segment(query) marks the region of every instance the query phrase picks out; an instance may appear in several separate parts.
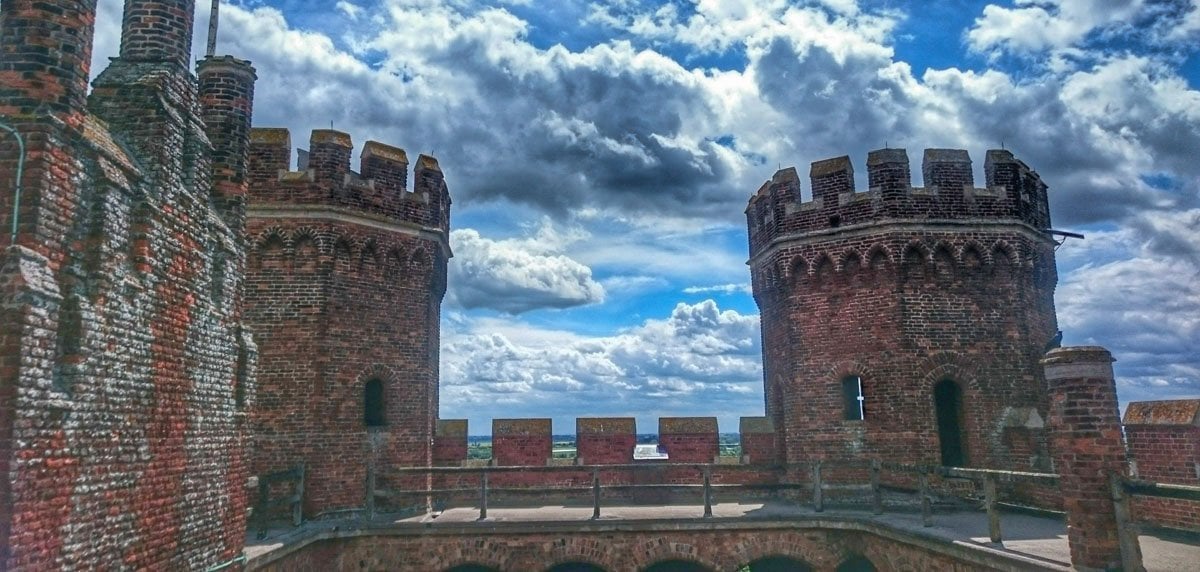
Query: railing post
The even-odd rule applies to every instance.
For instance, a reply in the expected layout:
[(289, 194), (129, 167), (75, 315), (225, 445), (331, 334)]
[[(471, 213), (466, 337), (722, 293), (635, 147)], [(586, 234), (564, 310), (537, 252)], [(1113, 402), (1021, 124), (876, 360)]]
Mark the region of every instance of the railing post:
[(706, 465), (703, 469), (704, 501), (704, 518), (710, 518), (713, 516), (712, 509), (711, 481), (711, 467)]
[(305, 466), (303, 462), (296, 467), (299, 472), (295, 495), (295, 501), (292, 507), (293, 515), (293, 526), (297, 527), (302, 524), (302, 506), (305, 489)]
[(932, 507), (928, 479), (928, 469), (922, 466), (918, 476), (922, 518), (922, 523), (924, 527), (932, 527)]
[(818, 460), (814, 462), (812, 470), (813, 486), (813, 502), (815, 512), (823, 512), (824, 508), (823, 497), (822, 470), (822, 462)]
[(873, 510), (874, 514), (878, 515), (883, 513), (883, 508), (881, 484), (881, 462), (877, 459), (871, 460), (870, 475), (870, 482), (872, 490), (872, 496)]
[(374, 519), (376, 511), (376, 476), (374, 462), (368, 462), (366, 484), (366, 505), (367, 517), (369, 520)]
[(592, 519), (600, 519), (600, 509), (601, 489), (599, 473), (599, 469), (593, 469), (592, 476), (593, 484), (592, 482), (593, 496), (593, 512)]
[(1002, 539), (999, 512), (997, 506), (997, 486), (996, 477), (990, 473), (984, 476), (984, 486), (985, 506), (988, 518), (990, 542), (999, 543)]
[(484, 469), (481, 473), (480, 488), (480, 512), (478, 520), (484, 520), (487, 518), (488, 498), (488, 472)]
[(1141, 557), (1140, 548), (1138, 541), (1138, 531), (1136, 525), (1132, 523), (1129, 502), (1129, 495), (1125, 492), (1123, 476), (1114, 472), (1110, 476), (1110, 484), (1114, 506), (1114, 514), (1116, 523), (1123, 571), (1138, 572), (1145, 570)]

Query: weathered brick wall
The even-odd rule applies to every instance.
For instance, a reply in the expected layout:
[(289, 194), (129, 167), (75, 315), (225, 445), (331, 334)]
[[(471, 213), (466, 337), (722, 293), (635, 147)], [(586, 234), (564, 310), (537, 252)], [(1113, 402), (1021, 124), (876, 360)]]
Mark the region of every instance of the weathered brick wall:
[(757, 463), (768, 464), (779, 461), (776, 456), (777, 450), (775, 426), (771, 417), (741, 417), (739, 427), (741, 454), (744, 460)]
[(861, 530), (782, 527), (695, 528), (688, 530), (661, 531), (636, 529), (529, 531), (508, 532), (473, 529), (457, 532), (378, 536), (318, 541), (271, 563), (252, 563), (251, 570), (273, 571), (404, 570), (435, 571), (470, 564), (506, 571), (544, 570), (562, 563), (586, 563), (612, 571), (641, 570), (658, 562), (683, 561), (701, 565), (712, 570), (733, 572), (763, 558), (788, 557), (800, 571), (806, 565), (819, 572), (833, 572), (840, 565), (856, 558), (866, 558), (877, 570), (942, 570), (1031, 569), (1029, 564), (1006, 562), (1000, 553), (986, 554), (945, 544), (935, 549), (926, 543), (910, 542)]
[[(389, 466), (431, 465), (437, 407), (440, 304), (445, 290), (449, 198), (436, 160), (423, 156), (418, 162), (413, 193), (398, 183), (406, 178), (404, 151), (369, 142), (363, 158), (363, 171), (379, 175), (384, 167), (398, 169), (382, 182), (360, 177), (349, 169), (351, 142), (348, 134), (323, 129), (313, 132), (308, 170), (292, 172), (290, 168), (290, 136), (285, 130), (255, 129), (250, 133), (249, 196), (247, 228), (252, 241), (247, 278), (246, 315), (260, 345), (259, 405), (254, 414), (254, 473), (261, 474), (304, 463), (308, 475), (303, 509), (309, 517), (338, 510), (364, 507), (367, 465), (378, 465), (381, 488), (421, 486), (423, 479), (387, 477)], [(368, 382), (382, 382), (383, 425), (368, 427), (365, 421), (365, 399)]]
[[(1045, 186), (1026, 166), (1004, 151), (987, 152), (987, 189), (974, 189), (966, 152), (930, 149), (925, 155), (926, 189), (910, 188), (908, 158), (902, 149), (873, 151), (868, 158), (869, 192), (853, 192), (850, 162), (845, 157), (812, 164), (813, 201), (802, 202), (796, 169), (782, 169), (754, 195), (747, 210), (751, 250), (752, 284), (761, 315), (766, 409), (780, 436), (778, 446), (789, 463), (822, 458), (876, 458), (905, 462), (941, 462), (933, 389), (938, 382), (952, 378), (962, 390), (966, 461), (971, 466), (1046, 471), (1049, 462), (1043, 439), (1037, 436), (1013, 449), (1005, 430), (1035, 415), (1044, 419), (1047, 403), (1038, 360), (1057, 329), (1052, 297), (1056, 280), (1052, 243), (1041, 231), (1049, 225)], [(865, 419), (845, 420), (841, 380), (849, 375), (862, 377)]]
[[(1200, 400), (1175, 400), (1171, 401), (1136, 402), (1127, 405), (1124, 420), (1124, 427), (1131, 459), (1136, 463), (1138, 478), (1154, 482), (1200, 486)], [(1141, 522), (1177, 528), (1200, 530), (1200, 503), (1185, 500), (1153, 498), (1138, 496), (1133, 499), (1135, 517)]]
[(659, 419), (659, 443), (667, 453), (671, 463), (689, 462), (711, 463), (719, 453), (717, 419), (713, 417), (668, 417)]
[[(210, 206), (210, 145), (196, 97), (197, 80), (185, 67), (189, 42), (170, 40), (166, 51), (137, 52), (131, 41), (152, 41), (164, 34), (190, 38), (191, 11), (167, 22), (126, 18), (122, 52), (139, 56), (115, 60), (96, 80), (94, 92), (84, 106), (95, 1), (5, 1), (0, 11), (0, 110), (29, 142), (17, 246), (8, 246), (0, 270), (0, 364), (0, 465), (4, 468), (0, 502), (0, 568), (12, 570), (101, 569), (203, 569), (240, 555), (245, 536), (246, 412), (253, 402), (255, 348), (240, 315), (243, 257), (240, 239)], [(12, 209), (16, 147), (6, 141), (0, 155), (0, 209)], [(185, 2), (130, 2), (148, 10), (176, 10)]]
[(627, 464), (633, 462), (633, 454), (636, 444), (636, 418), (578, 418), (576, 424), (576, 437), (577, 457), (585, 464)]
[(1126, 559), (1142, 562), (1136, 535), (1126, 546), (1120, 537), (1110, 482), (1111, 475), (1128, 476), (1124, 440), (1121, 432), (1111, 354), (1099, 346), (1057, 348), (1047, 353), (1043, 361), (1051, 402), (1048, 421), (1067, 521), (1072, 566), (1092, 570), (1121, 570)]

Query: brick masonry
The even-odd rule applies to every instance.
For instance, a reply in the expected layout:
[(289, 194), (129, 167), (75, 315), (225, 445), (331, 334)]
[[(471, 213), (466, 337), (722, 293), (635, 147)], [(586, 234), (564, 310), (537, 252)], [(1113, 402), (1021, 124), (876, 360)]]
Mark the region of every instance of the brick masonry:
[[(378, 486), (412, 488), (423, 480), (387, 478), (389, 467), (432, 465), (437, 415), (440, 305), (445, 292), (450, 198), (439, 166), (433, 158), (421, 155), (413, 172), (413, 189), (408, 191), (408, 158), (403, 150), (373, 141), (364, 145), (359, 172), (350, 170), (351, 135), (326, 129), (311, 132), (307, 165), (292, 171), (289, 131), (255, 128), (249, 134), (247, 229), (249, 243), (245, 315), (259, 342), (259, 403), (254, 413), (254, 472), (259, 475), (304, 463), (307, 473), (304, 511), (308, 518), (364, 506), (367, 465), (375, 464), (381, 477)], [(367, 427), (365, 415), (367, 384), (382, 383), (383, 424)]]
[[(198, 80), (187, 68), (192, 21), (190, 2), (128, 2), (121, 53), (97, 78), (85, 104), (96, 2), (83, 0), (6, 0), (0, 9), (0, 113), (28, 142), (18, 239), (0, 238), (0, 505), (0, 570), (108, 569), (201, 569), (228, 561), (242, 553), (246, 519), (248, 412), (254, 401), (255, 345), (244, 327), (239, 300), (243, 284), (244, 251), (240, 230), (230, 228), (212, 202), (213, 146), (238, 149), (229, 132), (209, 129), (203, 118), (211, 112), (197, 98)], [(0, 209), (7, 214), (13, 205), (16, 147), (6, 134), (0, 147)], [(233, 168), (246, 164), (245, 154), (234, 151), (221, 159)], [(253, 71), (246, 62), (237, 63), (249, 80), (241, 88), (252, 91)], [(251, 111), (248, 100), (241, 105), (241, 119), (249, 123)], [(168, 40), (153, 51), (140, 49), (157, 38)]]
[[(1111, 353), (1101, 347), (1072, 347), (1050, 350), (1043, 361), (1051, 399), (1049, 424), (1060, 480), (1060, 489), (1066, 514), (1072, 565), (1081, 570), (1116, 570), (1122, 568), (1122, 551), (1110, 481), (1113, 476), (1127, 476), (1124, 445), (1118, 412)], [(1138, 551), (1136, 536), (1126, 550)], [(1141, 560), (1139, 551), (1136, 560)]]
[[(1128, 403), (1124, 419), (1125, 435), (1128, 441), (1129, 453), (1135, 464), (1138, 478), (1155, 482), (1196, 486), (1200, 486), (1200, 400), (1186, 400), (1139, 402)], [(1133, 501), (1135, 517), (1142, 522), (1162, 526), (1200, 531), (1200, 503), (1185, 500), (1135, 497)]]
[[(794, 168), (782, 169), (751, 198), (747, 211), (753, 293), (761, 313), (766, 411), (779, 434), (779, 454), (792, 463), (823, 458), (880, 458), (893, 461), (941, 463), (934, 385), (948, 378), (957, 384), (962, 396), (960, 423), (967, 466), (1028, 470), (1050, 469), (1041, 429), (1020, 421), (1045, 416), (1047, 401), (1038, 360), (1057, 329), (1052, 297), (1056, 280), (1052, 242), (1042, 231), (1049, 227), (1046, 187), (1034, 173), (1004, 150), (986, 153), (987, 188), (975, 188), (966, 151), (927, 149), (924, 160), (926, 188), (912, 188), (905, 150), (883, 149), (868, 154), (869, 191), (854, 192), (851, 163), (844, 157), (815, 162), (811, 170), (812, 201), (802, 202), (799, 178)], [(842, 380), (849, 375), (861, 377), (865, 400), (863, 420), (845, 419)]]
[(457, 531), (361, 537), (319, 541), (269, 563), (252, 563), (252, 569), (267, 571), (319, 572), (345, 570), (378, 570), (413, 571), (446, 570), (466, 564), (502, 571), (546, 570), (560, 564), (588, 564), (612, 571), (641, 570), (654, 564), (681, 561), (711, 570), (733, 572), (764, 558), (789, 558), (796, 571), (834, 572), (839, 566), (855, 559), (867, 559), (877, 570), (894, 571), (945, 570), (949, 571), (1038, 569), (1026, 562), (1023, 566), (960, 548), (882, 534), (843, 523), (837, 528), (784, 526), (684, 527), (678, 530), (646, 530), (580, 525), (574, 530), (493, 531), (482, 535), (470, 528)]

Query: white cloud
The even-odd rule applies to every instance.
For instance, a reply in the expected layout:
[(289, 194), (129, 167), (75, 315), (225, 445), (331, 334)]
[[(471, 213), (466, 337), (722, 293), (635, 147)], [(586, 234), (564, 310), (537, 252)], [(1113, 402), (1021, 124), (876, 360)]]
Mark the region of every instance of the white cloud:
[(485, 238), (473, 229), (453, 230), (450, 236), (455, 256), (450, 265), (450, 303), (465, 308), (490, 308), (514, 314), (538, 308), (563, 308), (601, 302), (605, 294), (603, 286), (594, 280), (590, 268), (560, 253), (573, 238), (564, 236), (545, 222), (533, 237), (498, 240)]
[(761, 415), (761, 376), (757, 317), (720, 309), (711, 299), (695, 304), (679, 303), (667, 318), (646, 320), (640, 325), (614, 335), (590, 337), (567, 331), (549, 330), (506, 320), (484, 319), (454, 326), (444, 336), (441, 403), (444, 417), (474, 416), (478, 406), (499, 404), (509, 416), (553, 416), (564, 420), (587, 415), (637, 415), (643, 429), (652, 431), (654, 415), (721, 415), (726, 430), (731, 430), (737, 415)]
[(362, 7), (346, 0), (337, 0), (335, 7), (352, 20), (358, 21), (360, 15), (363, 11)]
[(1046, 2), (1034, 2), (1030, 0), (1018, 0), (1015, 7), (1009, 8), (993, 5), (986, 6), (981, 17), (976, 20), (974, 26), (967, 34), (967, 42), (972, 49), (982, 52), (991, 52), (1003, 50), (1025, 53), (1068, 48), (1079, 45), (1090, 34), (1110, 28), (1125, 28), (1146, 5), (1142, 0), (1050, 0)]
[(727, 284), (707, 286), (690, 286), (683, 289), (682, 292), (688, 294), (719, 293), (728, 295), (738, 293), (751, 294), (751, 285), (747, 283), (739, 284)]

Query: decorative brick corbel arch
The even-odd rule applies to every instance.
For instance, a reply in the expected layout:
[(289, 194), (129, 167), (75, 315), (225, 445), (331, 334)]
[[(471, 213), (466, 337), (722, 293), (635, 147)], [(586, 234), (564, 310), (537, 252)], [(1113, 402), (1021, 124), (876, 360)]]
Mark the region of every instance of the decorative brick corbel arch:
[(723, 569), (707, 555), (703, 554), (697, 547), (686, 543), (670, 541), (659, 538), (641, 544), (633, 550), (630, 569), (640, 571), (659, 562), (667, 560), (681, 560), (693, 562), (713, 570)]
[(822, 569), (824, 563), (836, 562), (839, 555), (826, 546), (808, 541), (797, 533), (784, 540), (777, 535), (769, 538), (755, 537), (740, 542), (726, 555), (721, 563), (720, 570), (738, 570), (754, 561), (769, 557), (786, 557), (802, 562), (815, 570)]
[(511, 552), (507, 545), (493, 542), (489, 539), (470, 536), (464, 538), (453, 547), (453, 552), (447, 556), (444, 563), (438, 570), (448, 570), (458, 566), (472, 564), (491, 567), (500, 570), (524, 570), (516, 566)]

